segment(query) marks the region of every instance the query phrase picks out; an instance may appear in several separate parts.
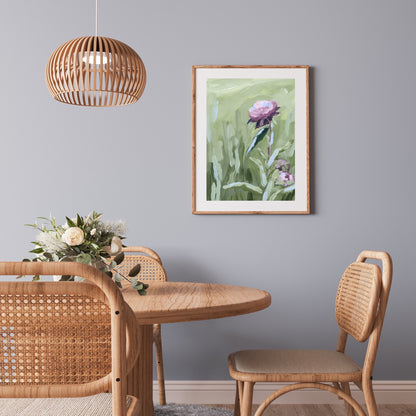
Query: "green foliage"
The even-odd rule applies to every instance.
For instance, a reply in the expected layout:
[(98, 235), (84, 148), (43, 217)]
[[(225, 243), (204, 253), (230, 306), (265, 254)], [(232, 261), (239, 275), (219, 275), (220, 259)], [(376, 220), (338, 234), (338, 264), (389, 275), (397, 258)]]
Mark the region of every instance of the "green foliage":
[[(207, 200), (238, 200), (242, 201), (255, 200), (295, 200), (295, 185), (281, 180), (279, 171), (274, 165), (278, 158), (286, 160), (290, 165), (290, 173), (295, 177), (295, 84), (293, 79), (208, 79), (207, 84), (207, 185), (206, 194)], [(261, 100), (274, 100), (280, 108), (279, 114), (273, 117), (271, 123), (257, 129), (252, 123), (247, 124), (249, 117), (248, 111), (255, 102)], [(286, 191), (288, 184), (293, 187), (290, 191)]]

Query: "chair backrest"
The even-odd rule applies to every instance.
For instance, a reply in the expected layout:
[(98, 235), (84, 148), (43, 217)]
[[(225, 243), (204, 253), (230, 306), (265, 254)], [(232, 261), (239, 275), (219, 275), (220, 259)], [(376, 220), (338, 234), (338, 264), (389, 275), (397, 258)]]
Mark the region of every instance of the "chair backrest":
[(85, 278), (88, 282), (36, 282), (4, 281), (0, 282), (0, 337), (1, 341), (0, 364), (0, 397), (72, 397), (89, 395), (113, 390), (113, 415), (124, 415), (126, 410), (126, 374), (133, 365), (138, 353), (135, 317), (129, 306), (125, 303), (119, 290), (111, 279), (95, 268), (78, 263), (60, 263), (0, 262), (0, 275), (76, 275)]
[(150, 248), (138, 246), (131, 246), (123, 248), (123, 252), (125, 253), (125, 259), (115, 270), (127, 277), (129, 270), (137, 264), (141, 264), (141, 271), (137, 278), (141, 281), (167, 281), (167, 276), (161, 260), (158, 254)]
[[(339, 336), (337, 350), (341, 352), (345, 351), (347, 336), (352, 335), (359, 343), (369, 340), (363, 370), (371, 375), (374, 364), (383, 323), (392, 281), (392, 262), (389, 253), (367, 250), (360, 253), (356, 261), (347, 268), (342, 277), (338, 288), (335, 305), (335, 311), (337, 322), (341, 330)], [(382, 271), (378, 265), (364, 262), (368, 259), (380, 260), (382, 264)]]
[(378, 305), (381, 286), (381, 275), (380, 268), (374, 264), (360, 263), (356, 262), (351, 264), (345, 271), (341, 279), (336, 296), (335, 311), (338, 326), (358, 341), (363, 342), (367, 340), (373, 328)]

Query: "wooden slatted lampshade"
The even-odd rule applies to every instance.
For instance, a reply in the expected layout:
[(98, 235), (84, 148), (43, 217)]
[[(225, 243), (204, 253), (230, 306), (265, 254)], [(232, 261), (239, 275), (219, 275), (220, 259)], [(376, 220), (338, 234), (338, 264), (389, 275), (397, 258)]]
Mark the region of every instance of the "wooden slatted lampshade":
[(58, 101), (74, 105), (100, 107), (119, 106), (135, 103), (141, 96), (145, 87), (146, 79), (146, 73), (144, 65), (140, 57), (134, 50), (124, 43), (114, 39), (98, 36), (87, 36), (71, 40), (58, 47), (50, 57), (46, 67), (46, 82), (51, 95)]

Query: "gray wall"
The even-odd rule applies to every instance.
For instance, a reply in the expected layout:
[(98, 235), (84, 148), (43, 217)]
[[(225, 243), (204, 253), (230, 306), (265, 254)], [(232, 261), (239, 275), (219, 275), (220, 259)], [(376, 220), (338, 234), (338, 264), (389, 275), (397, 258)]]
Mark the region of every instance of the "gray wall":
[[(94, 33), (94, 0), (50, 0), (22, 1), (0, 0), (1, 119), (0, 128), (2, 159), (0, 170), (2, 200), (1, 209), (1, 259), (17, 260), (26, 256), (35, 233), (24, 224), (51, 213), (59, 219), (77, 212), (85, 215), (92, 209), (101, 210), (108, 219), (126, 219), (129, 228), (127, 243), (147, 245), (160, 252), (171, 280), (227, 283), (264, 288), (273, 295), (272, 307), (259, 313), (227, 319), (164, 326), (166, 379), (228, 379), (226, 357), (234, 349), (262, 347), (334, 348), (337, 332), (333, 311), (334, 295), (341, 272), (365, 248), (390, 251), (396, 273), (375, 373), (376, 379), (416, 379), (414, 353), (416, 345), (415, 324), (415, 208), (414, 161), (416, 150), (414, 128), (416, 3), (412, 0), (380, 1), (282, 0), (209, 0), (100, 1), (100, 33), (129, 43), (142, 57), (148, 72), (148, 85), (140, 101), (131, 107), (108, 109), (88, 109), (56, 103), (49, 95), (44, 80), (44, 67), (52, 51), (66, 40)], [(191, 214), (191, 66), (195, 64), (304, 64), (311, 66), (311, 176), (312, 216), (195, 216)], [(355, 358), (361, 349), (354, 346), (349, 350)]]

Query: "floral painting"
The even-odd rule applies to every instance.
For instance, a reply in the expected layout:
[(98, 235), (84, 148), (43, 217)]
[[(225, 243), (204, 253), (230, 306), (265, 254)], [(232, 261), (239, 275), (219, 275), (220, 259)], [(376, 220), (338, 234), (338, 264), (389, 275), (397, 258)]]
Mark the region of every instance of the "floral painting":
[[(229, 67), (225, 68), (214, 67), (199, 76), (196, 68), (194, 89), (196, 100), (194, 107), (195, 124), (194, 139), (195, 147), (194, 176), (194, 213), (290, 213), (295, 212), (306, 213), (309, 207), (307, 191), (308, 186), (307, 131), (307, 103), (306, 78), (301, 76), (292, 69), (282, 71), (283, 67), (267, 68), (266, 72), (261, 71), (262, 67), (237, 67), (231, 73)], [(208, 209), (197, 209), (198, 198), (201, 206)], [(197, 67), (201, 70), (210, 67)]]

